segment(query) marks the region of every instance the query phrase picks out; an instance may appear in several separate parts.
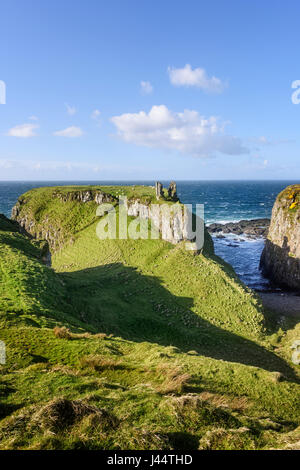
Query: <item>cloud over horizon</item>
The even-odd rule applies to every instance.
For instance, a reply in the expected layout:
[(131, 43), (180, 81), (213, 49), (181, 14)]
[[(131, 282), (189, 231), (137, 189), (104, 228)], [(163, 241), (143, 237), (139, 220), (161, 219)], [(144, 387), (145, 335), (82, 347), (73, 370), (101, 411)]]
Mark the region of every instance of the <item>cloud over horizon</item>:
[(191, 110), (185, 110), (181, 113), (171, 111), (164, 105), (153, 106), (149, 112), (141, 111), (138, 113), (129, 113), (112, 117), (111, 120), (117, 129), (118, 136), (126, 142), (142, 146), (164, 149), (171, 149), (176, 150), (182, 153), (204, 158), (213, 156), (217, 153), (221, 153), (229, 155), (238, 155), (248, 153), (248, 149), (243, 146), (241, 140), (233, 136), (225, 135), (224, 130), (227, 122), (223, 122), (217, 117), (213, 116), (206, 118), (200, 115), (197, 111)]
[(207, 92), (216, 93), (221, 93), (227, 85), (220, 80), (220, 79), (213, 76), (209, 78), (204, 68), (200, 68), (192, 69), (191, 64), (186, 64), (184, 68), (179, 68), (169, 67), (168, 72), (171, 84), (175, 86), (197, 87)]

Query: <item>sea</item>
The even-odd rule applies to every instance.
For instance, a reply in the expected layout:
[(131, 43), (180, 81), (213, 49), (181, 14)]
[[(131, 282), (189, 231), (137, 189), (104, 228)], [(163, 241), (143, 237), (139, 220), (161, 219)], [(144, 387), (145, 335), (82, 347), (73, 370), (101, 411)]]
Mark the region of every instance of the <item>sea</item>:
[[(215, 222), (222, 223), (261, 218), (270, 218), (273, 205), (278, 194), (288, 185), (300, 183), (300, 180), (278, 181), (213, 181), (176, 181), (178, 195), (182, 203), (189, 204), (204, 204), (205, 220), (207, 225)], [(240, 279), (251, 288), (257, 290), (267, 290), (272, 289), (267, 280), (263, 277), (259, 269), (259, 262), (264, 243), (263, 238), (250, 239), (244, 236), (230, 234), (223, 238), (213, 238), (216, 254), (232, 265)], [(20, 195), (33, 188), (44, 186), (71, 185), (85, 185), (89, 184), (96, 185), (131, 185), (135, 184), (154, 185), (156, 181), (101, 181), (96, 181), (14, 181), (10, 182), (0, 181), (0, 212), (10, 217), (11, 210)], [(170, 181), (161, 181), (166, 187)]]

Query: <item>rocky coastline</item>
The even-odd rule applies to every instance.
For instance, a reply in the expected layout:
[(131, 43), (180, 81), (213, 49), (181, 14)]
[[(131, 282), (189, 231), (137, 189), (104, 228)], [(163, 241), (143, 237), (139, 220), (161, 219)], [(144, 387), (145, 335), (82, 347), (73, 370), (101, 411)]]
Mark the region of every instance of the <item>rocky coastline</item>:
[[(258, 218), (260, 219), (242, 220), (237, 222), (219, 223), (214, 223), (207, 225), (207, 230), (213, 238), (225, 238), (230, 235), (236, 237), (237, 241), (242, 241), (246, 239), (262, 239), (267, 241), (270, 227), (270, 219), (266, 218)], [(257, 291), (261, 298), (264, 305), (274, 311), (279, 310), (279, 313), (285, 315), (300, 316), (299, 300), (299, 296), (294, 293), (286, 291), (279, 289), (271, 280), (270, 287), (265, 290)], [(53, 193), (53, 198), (61, 199), (65, 203), (72, 201), (81, 203), (94, 202), (99, 205), (102, 202), (116, 202), (117, 198), (102, 191), (88, 190), (84, 191), (76, 190), (61, 194), (60, 191)], [(46, 233), (38, 233), (37, 228), (22, 212), (23, 200), (21, 197), (12, 212), (12, 218), (16, 226), (16, 230), (23, 232), (32, 237), (41, 236), (47, 239), (51, 246), (51, 231)], [(135, 216), (139, 215), (143, 218), (149, 218), (149, 204), (144, 203), (138, 199), (134, 199), (129, 201), (127, 209), (128, 215)], [(172, 183), (167, 191), (165, 192), (161, 183), (157, 183), (155, 189), (156, 199), (166, 199), (175, 201), (178, 200), (176, 192), (176, 184)], [(165, 239), (174, 243), (174, 234), (170, 233)], [(52, 262), (47, 258), (42, 260), (49, 266)], [(50, 250), (48, 252), (50, 256)]]
[(270, 219), (266, 218), (261, 219), (243, 220), (237, 222), (229, 222), (224, 224), (218, 223), (213, 223), (207, 226), (208, 231), (212, 235), (220, 238), (224, 237), (229, 234), (233, 234), (239, 236), (243, 235), (249, 238), (266, 238), (267, 236), (270, 224)]
[[(296, 318), (300, 318), (300, 300), (299, 293), (293, 289), (285, 289), (286, 286), (280, 285), (272, 279), (270, 279), (269, 287), (265, 289), (255, 289), (265, 307), (278, 315)], [(266, 218), (262, 219), (242, 220), (238, 222), (231, 222), (224, 224), (218, 223), (214, 223), (207, 226), (208, 232), (215, 238), (225, 238), (229, 235), (234, 235), (237, 237), (244, 237), (250, 239), (263, 239), (268, 243), (268, 236), (271, 220)], [(230, 246), (239, 246), (231, 244)], [(240, 238), (239, 241), (244, 240)]]

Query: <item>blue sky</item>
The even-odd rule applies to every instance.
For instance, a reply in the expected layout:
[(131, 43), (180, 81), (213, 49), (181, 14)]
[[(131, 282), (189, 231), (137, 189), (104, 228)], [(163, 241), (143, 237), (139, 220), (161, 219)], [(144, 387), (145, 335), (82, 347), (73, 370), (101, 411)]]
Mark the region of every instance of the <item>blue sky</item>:
[(54, 179), (100, 179), (300, 179), (300, 106), (292, 103), (292, 82), (300, 78), (299, 31), (300, 5), (299, 1), (239, 0), (215, 1), (137, 0), (3, 0), (1, 4), (0, 55), (0, 80), (6, 84), (6, 104), (0, 104), (0, 180), (27, 179), (31, 180)]

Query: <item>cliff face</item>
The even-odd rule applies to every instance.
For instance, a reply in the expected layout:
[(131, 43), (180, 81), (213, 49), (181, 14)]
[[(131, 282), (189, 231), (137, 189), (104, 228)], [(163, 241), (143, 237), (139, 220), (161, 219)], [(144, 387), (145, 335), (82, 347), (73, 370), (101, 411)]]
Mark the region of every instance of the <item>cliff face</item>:
[(171, 243), (176, 244), (187, 239), (187, 229), (186, 227), (187, 221), (183, 213), (183, 209), (181, 205), (174, 205), (166, 207), (167, 211), (160, 213), (154, 210), (153, 211), (153, 206), (143, 204), (136, 200), (137, 201), (129, 201), (126, 208), (128, 216), (139, 217), (142, 219), (146, 219), (151, 220), (153, 224), (160, 234), (162, 239)]
[[(12, 219), (18, 222), (21, 228), (34, 238), (47, 240), (52, 251), (60, 250), (66, 242), (74, 241), (74, 236), (81, 230), (92, 224), (97, 220), (96, 213), (97, 206), (106, 203), (113, 204), (117, 210), (119, 201), (118, 196), (127, 196), (126, 211), (128, 216), (151, 220), (163, 240), (176, 244), (187, 239), (186, 217), (184, 216), (183, 205), (174, 202), (177, 198), (175, 182), (169, 189), (167, 199), (162, 194), (158, 202), (153, 187), (127, 187), (123, 192), (116, 187), (80, 189), (48, 188), (31, 191), (20, 197), (12, 212)], [(163, 203), (165, 211), (157, 212), (157, 209), (162, 207)]]
[(288, 187), (278, 195), (272, 211), (272, 216), (268, 235), (262, 255), (261, 260), (261, 268), (265, 276), (269, 278), (278, 285), (300, 291), (300, 185), (294, 185)]
[[(99, 190), (76, 190), (63, 192), (50, 187), (47, 192), (43, 191), (38, 201), (35, 200), (35, 191), (31, 191), (20, 197), (12, 210), (11, 219), (19, 224), (21, 231), (34, 238), (47, 240), (51, 249), (54, 251), (61, 248), (66, 240), (70, 240), (76, 231), (76, 225), (69, 220), (70, 212), (75, 205), (83, 204), (96, 205), (104, 203), (116, 203), (117, 197)], [(43, 204), (47, 205), (47, 202), (49, 206), (54, 206), (49, 211), (43, 212)], [(78, 226), (77, 229), (82, 229), (82, 226)], [(86, 222), (88, 225), (92, 220)], [(57, 206), (56, 201), (61, 207)], [(78, 217), (79, 222), (81, 217)], [(67, 223), (61, 223), (62, 221)]]

